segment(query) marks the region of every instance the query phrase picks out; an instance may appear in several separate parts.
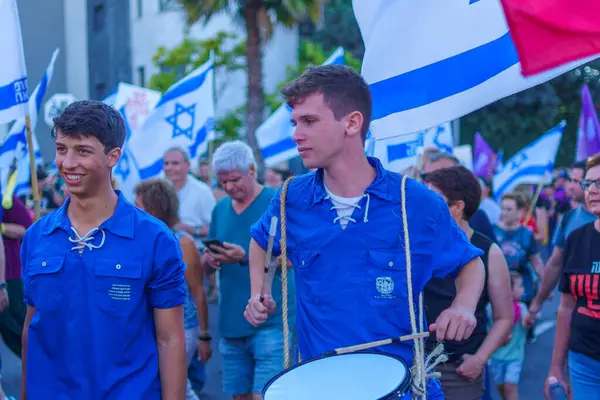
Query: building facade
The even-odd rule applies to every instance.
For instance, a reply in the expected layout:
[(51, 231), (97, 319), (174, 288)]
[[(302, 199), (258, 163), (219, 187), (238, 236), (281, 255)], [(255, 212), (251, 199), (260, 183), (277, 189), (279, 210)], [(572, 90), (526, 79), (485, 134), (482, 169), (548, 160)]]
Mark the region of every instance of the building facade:
[[(222, 31), (237, 33), (241, 41), (245, 36), (244, 28), (232, 16), (224, 13), (213, 17), (208, 24), (197, 23), (190, 27), (186, 26), (184, 12), (174, 0), (28, 0), (19, 2), (19, 7), (30, 89), (36, 86), (43, 74), (54, 50), (58, 47), (61, 51), (56, 62), (52, 81), (46, 92), (46, 101), (55, 93), (71, 93), (78, 99), (102, 99), (115, 90), (119, 81), (147, 87), (152, 74), (161, 70), (151, 60), (159, 47), (173, 48), (180, 44), (187, 35), (197, 39), (207, 39)], [(263, 51), (263, 69), (264, 88), (267, 93), (274, 91), (286, 77), (288, 65), (297, 64), (298, 34), (297, 29), (291, 30), (278, 27)], [(240, 71), (224, 76), (217, 75), (217, 117), (244, 104), (246, 97), (246, 72)], [(54, 158), (54, 147), (49, 128), (41, 116), (35, 130), (44, 159), (49, 161)], [(7, 127), (0, 127), (1, 136)]]

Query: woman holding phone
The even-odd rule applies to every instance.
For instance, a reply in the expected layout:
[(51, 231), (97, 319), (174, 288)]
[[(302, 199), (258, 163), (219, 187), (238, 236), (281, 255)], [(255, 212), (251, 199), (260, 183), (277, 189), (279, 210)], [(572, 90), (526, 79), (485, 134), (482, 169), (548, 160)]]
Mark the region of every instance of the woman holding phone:
[[(184, 262), (186, 266), (185, 275), (188, 286), (186, 301), (184, 305), (184, 324), (186, 340), (186, 353), (188, 366), (197, 348), (199, 358), (205, 364), (212, 356), (211, 339), (208, 323), (208, 311), (199, 251), (190, 235), (174, 227), (179, 221), (179, 202), (176, 190), (170, 182), (160, 179), (150, 179), (140, 183), (135, 189), (136, 198), (135, 202), (137, 206), (163, 222), (173, 231), (179, 240)], [(186, 400), (198, 400), (197, 396), (193, 391), (188, 379)]]

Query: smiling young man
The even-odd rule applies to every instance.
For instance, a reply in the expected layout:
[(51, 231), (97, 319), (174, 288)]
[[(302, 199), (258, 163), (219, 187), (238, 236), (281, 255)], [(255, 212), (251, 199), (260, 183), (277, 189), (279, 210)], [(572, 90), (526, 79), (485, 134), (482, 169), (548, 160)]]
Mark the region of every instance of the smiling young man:
[(22, 399), (113, 399), (117, 400), (148, 399), (179, 400), (185, 398), (186, 386), (183, 304), (186, 299), (184, 269), (177, 239), (166, 226), (128, 202), (121, 193), (111, 188), (111, 171), (119, 160), (125, 136), (124, 122), (118, 112), (103, 103), (92, 101), (81, 101), (70, 104), (55, 120), (56, 162), (59, 173), (66, 183), (70, 196), (59, 209), (32, 225), (24, 237), (21, 252), (25, 300), (27, 308), (23, 339)]
[[(296, 127), (293, 137), (306, 167), (317, 171), (296, 178), (289, 184), (286, 207), (288, 255), (294, 267), (297, 298), (297, 336), (302, 359), (310, 359), (337, 348), (410, 334), (406, 262), (400, 191), (402, 176), (385, 170), (378, 159), (365, 157), (364, 144), (371, 116), (371, 97), (367, 83), (353, 69), (339, 65), (311, 67), (282, 91), (292, 109), (292, 120)], [(457, 295), (451, 307), (441, 312), (429, 328), (439, 340), (461, 340), (469, 337), (475, 326), (474, 312), (484, 284), (484, 269), (479, 256), (484, 253), (470, 244), (466, 236), (451, 217), (446, 204), (440, 196), (414, 180), (406, 181), (406, 202), (412, 259), (412, 286), (415, 301), (431, 277), (456, 276)], [(246, 319), (255, 326), (263, 324), (276, 309), (275, 301), (266, 297), (263, 305), (260, 298), (271, 216), (280, 216), (280, 190), (278, 190), (265, 214), (252, 228), (250, 250), (251, 297), (245, 311)], [(412, 342), (402, 342), (376, 349), (402, 357), (409, 365), (413, 362)], [(427, 388), (429, 399), (443, 398), (438, 380), (431, 380)], [(280, 254), (279, 231), (272, 250), (276, 256)]]

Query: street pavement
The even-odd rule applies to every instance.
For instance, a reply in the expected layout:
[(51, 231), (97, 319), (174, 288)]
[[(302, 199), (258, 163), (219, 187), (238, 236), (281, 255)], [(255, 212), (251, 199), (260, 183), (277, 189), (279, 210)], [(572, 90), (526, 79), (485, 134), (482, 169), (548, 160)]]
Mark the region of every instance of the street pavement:
[[(542, 312), (542, 318), (537, 328), (540, 333), (536, 342), (527, 346), (527, 353), (520, 386), (520, 396), (529, 400), (544, 400), (542, 392), (544, 380), (547, 374), (551, 357), (554, 334), (554, 325), (559, 297), (558, 293), (555, 293), (554, 299), (546, 304)], [(217, 323), (217, 305), (211, 304), (209, 308), (211, 329), (214, 338), (213, 349), (213, 356), (207, 365), (207, 381), (200, 400), (231, 400), (221, 391), (221, 375), (222, 361), (221, 356), (218, 352), (218, 335), (216, 331)], [(0, 340), (0, 354), (2, 358), (2, 384), (7, 394), (18, 398), (20, 389), (21, 361), (7, 349), (4, 343)], [(500, 400), (494, 387), (493, 400)]]

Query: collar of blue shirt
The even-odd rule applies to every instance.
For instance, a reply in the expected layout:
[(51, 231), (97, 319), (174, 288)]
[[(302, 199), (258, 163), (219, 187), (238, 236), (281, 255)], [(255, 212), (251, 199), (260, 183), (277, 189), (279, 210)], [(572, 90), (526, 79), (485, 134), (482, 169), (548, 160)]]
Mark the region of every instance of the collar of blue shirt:
[[(119, 189), (114, 191), (118, 194), (118, 201), (115, 211), (112, 216), (105, 221), (99, 228), (101, 230), (106, 230), (123, 237), (130, 238), (134, 238), (135, 212), (134, 205), (127, 201)], [(67, 215), (67, 208), (71, 198), (69, 196), (62, 206), (48, 216), (48, 222), (43, 232), (45, 235), (49, 235), (59, 228), (71, 233), (71, 223)]]
[[(382, 199), (390, 201), (392, 198), (390, 193), (392, 193), (389, 180), (387, 179), (388, 173), (383, 167), (380, 161), (376, 158), (368, 157), (368, 161), (371, 166), (375, 168), (376, 172), (376, 178), (366, 190), (366, 193), (377, 196)], [(327, 195), (324, 184), (323, 169), (318, 169), (315, 174), (315, 185), (312, 185), (313, 191), (312, 197), (313, 201), (313, 205), (325, 199)]]

